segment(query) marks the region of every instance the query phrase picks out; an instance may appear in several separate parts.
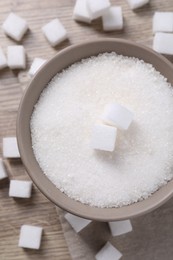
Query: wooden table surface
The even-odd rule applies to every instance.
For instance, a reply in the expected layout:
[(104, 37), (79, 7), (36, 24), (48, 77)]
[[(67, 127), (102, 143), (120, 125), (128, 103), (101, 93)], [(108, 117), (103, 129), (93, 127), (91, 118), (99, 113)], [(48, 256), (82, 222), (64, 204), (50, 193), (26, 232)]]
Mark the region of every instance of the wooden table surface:
[[(30, 30), (26, 34), (21, 43), (25, 46), (27, 54), (27, 70), (13, 71), (6, 69), (0, 72), (0, 157), (2, 154), (2, 137), (9, 136), (15, 136), (16, 120), (16, 116), (21, 96), (29, 81), (27, 72), (34, 57), (39, 57), (49, 59), (62, 49), (72, 44), (103, 37), (116, 37), (133, 40), (139, 42), (150, 45), (152, 40), (152, 16), (155, 10), (164, 11), (173, 11), (173, 4), (172, 0), (151, 0), (150, 4), (135, 12), (131, 11), (125, 0), (111, 0), (112, 4), (121, 5), (123, 9), (124, 19), (124, 30), (119, 32), (104, 33), (102, 29), (101, 20), (94, 21), (91, 26), (80, 23), (77, 23), (72, 20), (72, 12), (75, 1), (71, 0), (0, 0), (0, 24), (1, 26), (8, 13), (12, 11), (20, 15), (28, 21)], [(51, 260), (56, 259), (61, 260), (70, 258), (58, 216), (53, 205), (34, 187), (31, 199), (20, 199), (16, 200), (8, 197), (8, 182), (0, 185), (0, 260), (4, 260), (47, 259)], [(24, 250), (18, 247), (18, 242), (20, 227), (23, 224), (39, 225), (44, 227), (44, 231), (42, 243), (40, 250)], [(60, 19), (66, 28), (69, 34), (69, 40), (67, 40), (55, 48), (50, 47), (43, 35), (40, 28), (47, 22), (57, 17)], [(21, 160), (12, 160), (10, 163), (12, 170), (12, 174), (9, 178), (24, 179), (29, 179), (20, 161)], [(7, 45), (15, 45), (14, 41), (5, 36), (1, 27), (0, 32), (0, 45), (6, 51)]]

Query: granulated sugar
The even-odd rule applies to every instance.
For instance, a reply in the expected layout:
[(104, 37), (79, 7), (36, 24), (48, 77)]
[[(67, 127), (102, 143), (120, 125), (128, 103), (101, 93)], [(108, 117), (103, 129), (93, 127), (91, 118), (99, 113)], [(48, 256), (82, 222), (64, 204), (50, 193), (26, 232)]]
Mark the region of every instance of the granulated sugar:
[[(114, 53), (105, 53), (95, 57), (91, 57), (73, 65), (61, 73), (57, 74), (42, 93), (31, 118), (31, 128), (33, 148), (37, 161), (48, 178), (63, 192), (74, 199), (93, 206), (104, 207), (117, 207), (133, 203), (146, 198), (160, 187), (168, 182), (173, 176), (172, 168), (173, 164), (173, 89), (166, 79), (149, 64), (134, 58), (123, 57)], [(91, 131), (104, 109), (105, 105), (114, 102), (119, 103), (134, 112), (134, 120), (127, 131), (118, 131), (116, 145), (114, 153), (94, 150), (90, 148)]]

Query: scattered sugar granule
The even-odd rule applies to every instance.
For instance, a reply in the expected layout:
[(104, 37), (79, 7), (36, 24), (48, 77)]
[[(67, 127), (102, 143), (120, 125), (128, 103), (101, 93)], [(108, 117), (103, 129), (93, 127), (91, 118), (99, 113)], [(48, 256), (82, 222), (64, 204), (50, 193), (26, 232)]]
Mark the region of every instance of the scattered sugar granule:
[(85, 219), (74, 215), (69, 213), (68, 213), (66, 214), (65, 214), (64, 218), (65, 216), (65, 218), (76, 232), (78, 233), (87, 226), (91, 223), (91, 220)]
[(155, 34), (153, 41), (153, 50), (155, 50), (157, 52), (162, 54), (173, 55), (173, 34), (169, 33), (163, 33), (159, 32)]
[(0, 50), (0, 69), (2, 69), (6, 67), (7, 67), (7, 60), (5, 55), (1, 47)]
[(91, 0), (87, 0), (88, 7), (91, 14), (92, 19), (95, 19), (100, 17), (109, 9), (111, 5), (109, 0), (99, 0), (95, 1)]
[(19, 242), (18, 246), (20, 247), (32, 249), (38, 249), (40, 248), (42, 235), (43, 229), (42, 227), (27, 225), (22, 225), (21, 228), (20, 233)]
[(131, 9), (136, 9), (141, 7), (147, 4), (147, 2), (148, 4), (150, 0), (127, 0), (128, 3)]
[(101, 118), (103, 121), (103, 122), (121, 129), (123, 130), (127, 130), (129, 127), (132, 121), (134, 116), (132, 112), (130, 110), (123, 106), (119, 104), (114, 102), (115, 103), (108, 104), (105, 106), (103, 114), (102, 114)]
[(125, 220), (121, 221), (109, 222), (108, 223), (111, 233), (112, 236), (117, 236), (128, 233), (132, 231), (132, 226), (130, 220)]
[(122, 8), (119, 6), (114, 6), (110, 7), (108, 11), (102, 16), (103, 28), (104, 31), (110, 31), (119, 30), (123, 29), (123, 21)]
[(4, 138), (3, 139), (3, 157), (6, 158), (20, 158), (20, 156), (18, 148), (17, 141), (16, 137), (6, 137)]
[(117, 133), (117, 129), (114, 127), (106, 125), (100, 124), (98, 124), (93, 127), (91, 138), (91, 148), (99, 150), (108, 151), (112, 152), (114, 150), (115, 146), (116, 139)]
[(3, 161), (0, 157), (0, 181), (8, 177), (6, 170), (3, 163)]
[(83, 22), (87, 23), (91, 23), (92, 18), (91, 15), (90, 11), (87, 4), (87, 0), (76, 0), (76, 1), (73, 13), (73, 18), (74, 20)]
[(30, 181), (16, 180), (12, 180), (10, 181), (9, 196), (11, 197), (26, 198), (30, 198), (31, 196), (32, 186), (32, 182)]
[(54, 19), (42, 27), (42, 31), (46, 38), (53, 47), (54, 47), (61, 42), (68, 38), (66, 29), (64, 27), (60, 21), (58, 20), (60, 19)]
[(33, 62), (32, 63), (28, 73), (29, 73), (30, 76), (34, 76), (39, 69), (45, 64), (47, 60), (40, 58), (34, 58)]
[(6, 35), (10, 36), (13, 39), (17, 41), (19, 41), (21, 40), (28, 29), (28, 26), (26, 20), (25, 20), (19, 16), (14, 13), (10, 13), (4, 22), (2, 26), (3, 29)]
[(121, 252), (120, 252), (109, 242), (107, 242), (101, 250), (97, 253), (95, 257), (96, 259), (97, 260), (119, 260), (122, 256)]
[[(83, 203), (98, 207), (117, 207), (130, 204), (147, 198), (154, 192), (173, 178), (173, 148), (171, 144), (173, 139), (173, 88), (162, 75), (150, 64), (136, 58), (123, 56), (113, 53), (105, 53), (86, 59), (74, 64), (56, 75), (44, 89), (36, 105), (31, 118), (31, 131), (33, 151), (40, 166), (45, 174), (59, 189), (70, 197)], [(117, 130), (116, 148), (112, 153), (101, 151), (93, 151), (90, 146), (91, 138), (91, 130), (94, 125), (100, 122), (99, 117), (107, 104), (116, 102), (134, 112), (134, 120), (127, 131)]]
[(25, 69), (26, 67), (26, 56), (24, 47), (21, 45), (15, 45), (13, 46), (8, 46), (7, 49), (7, 58), (8, 66), (12, 69)]
[(153, 33), (160, 32), (173, 32), (173, 12), (155, 12), (154, 16), (153, 17)]

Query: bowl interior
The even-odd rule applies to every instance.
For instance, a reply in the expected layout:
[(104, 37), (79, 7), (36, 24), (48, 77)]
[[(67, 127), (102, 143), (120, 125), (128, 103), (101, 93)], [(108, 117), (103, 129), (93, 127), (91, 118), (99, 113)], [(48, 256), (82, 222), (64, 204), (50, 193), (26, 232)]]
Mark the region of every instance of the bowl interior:
[(56, 188), (48, 178), (44, 175), (35, 158), (32, 148), (30, 129), (30, 120), (34, 106), (36, 103), (43, 89), (52, 78), (52, 77), (63, 69), (80, 60), (100, 53), (114, 51), (118, 54), (134, 57), (142, 59), (146, 62), (150, 63), (167, 78), (170, 83), (173, 84), (173, 65), (166, 59), (162, 56), (145, 47), (124, 40), (112, 39), (101, 40), (90, 42), (69, 47), (59, 53), (42, 68), (33, 79), (24, 94), (18, 111), (17, 128), (17, 136), (19, 148), (22, 160), (26, 168), (26, 169), (33, 181), (44, 195), (56, 205), (72, 213), (82, 217), (102, 221), (109, 221), (125, 219), (146, 213), (161, 205), (173, 195), (173, 180), (157, 191), (147, 199), (130, 205), (119, 208), (98, 208), (85, 205), (70, 198)]

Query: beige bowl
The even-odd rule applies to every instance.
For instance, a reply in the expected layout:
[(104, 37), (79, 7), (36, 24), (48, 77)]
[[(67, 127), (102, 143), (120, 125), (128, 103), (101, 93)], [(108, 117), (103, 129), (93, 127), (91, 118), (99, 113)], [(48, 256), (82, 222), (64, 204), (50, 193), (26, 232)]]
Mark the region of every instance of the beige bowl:
[(103, 39), (101, 40), (93, 41), (69, 47), (60, 52), (52, 59), (48, 62), (43, 67), (32, 80), (24, 94), (18, 111), (17, 128), (17, 136), (19, 148), (22, 160), (30, 177), (43, 194), (56, 205), (72, 213), (85, 218), (103, 221), (111, 221), (125, 219), (144, 214), (158, 207), (169, 199), (173, 193), (173, 180), (150, 196), (149, 198), (131, 205), (118, 208), (102, 208), (92, 207), (73, 200), (56, 188), (52, 182), (44, 175), (35, 158), (32, 148), (30, 129), (30, 120), (33, 109), (43, 89), (52, 78), (52, 77), (63, 69), (80, 60), (101, 53), (114, 51), (118, 54), (135, 57), (143, 60), (148, 63), (150, 63), (167, 78), (169, 82), (173, 85), (173, 65), (166, 59), (164, 57), (145, 47), (128, 41), (116, 39)]

